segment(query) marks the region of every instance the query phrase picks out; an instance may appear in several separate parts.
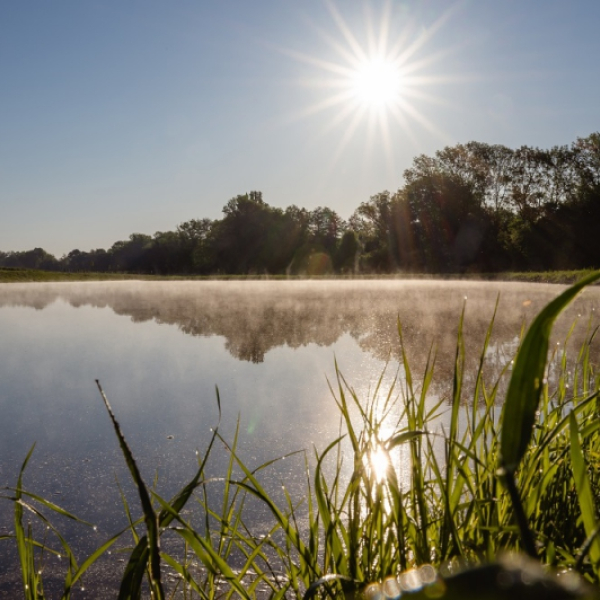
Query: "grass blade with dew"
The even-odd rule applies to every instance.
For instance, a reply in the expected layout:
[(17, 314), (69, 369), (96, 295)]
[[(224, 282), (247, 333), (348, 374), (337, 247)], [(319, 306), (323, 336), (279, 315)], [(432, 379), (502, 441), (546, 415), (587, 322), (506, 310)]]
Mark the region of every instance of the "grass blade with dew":
[[(141, 583), (148, 563), (150, 548), (147, 535), (138, 538), (125, 496), (121, 490), (121, 495), (130, 525), (128, 529), (132, 532), (136, 545), (130, 556), (123, 579), (123, 586), (134, 596), (139, 595)], [(171, 500), (169, 505), (171, 510), (162, 509), (157, 516), (159, 530), (168, 527), (173, 519), (173, 515), (182, 510), (194, 491), (201, 483), (201, 478), (218, 434), (218, 426), (213, 429), (213, 433), (204, 455), (192, 480)], [(221, 414), (221, 406), (219, 392), (217, 388), (217, 401), (219, 417), (218, 421), (220, 424)]]
[(23, 507), (21, 503), (22, 497), (22, 485), (23, 473), (30, 459), (35, 447), (35, 443), (29, 451), (21, 467), (18, 478), (14, 503), (14, 515), (17, 546), (20, 561), (23, 584), (24, 596), (26, 600), (37, 600), (38, 596), (39, 579), (35, 567), (32, 541), (31, 538), (31, 527), (28, 531), (30, 535), (28, 536), (25, 532), (22, 520), (23, 516)]
[(188, 524), (166, 501), (156, 494), (154, 494), (154, 498), (160, 503), (164, 511), (170, 513), (173, 519), (178, 521), (182, 527), (174, 529), (189, 545), (201, 559), (205, 567), (212, 569), (228, 581), (243, 598), (249, 598), (247, 591), (243, 586), (239, 578), (227, 563), (212, 546), (208, 541), (201, 536), (192, 528)]
[(550, 336), (553, 323), (562, 310), (568, 305), (583, 288), (600, 279), (600, 272), (596, 272), (569, 288), (551, 302), (538, 314), (526, 334), (515, 360), (505, 400), (501, 438), (501, 467), (510, 473), (514, 473), (525, 453), (530, 441), (544, 379)]
[[(583, 453), (579, 439), (579, 431), (576, 418), (572, 411), (569, 420), (571, 461), (574, 479), (584, 527), (587, 537), (593, 536), (599, 526), (596, 520), (596, 509)], [(589, 546), (589, 553), (595, 572), (600, 565), (600, 540), (596, 534)]]
[[(237, 464), (244, 474), (244, 479), (240, 481), (234, 481), (233, 483), (248, 491), (266, 505), (299, 555), (301, 566), (301, 571), (304, 575), (313, 578), (317, 578), (321, 576), (318, 565), (314, 560), (303, 540), (299, 530), (294, 527), (293, 523), (290, 519), (277, 505), (270, 495), (263, 487), (258, 480), (256, 476), (256, 470), (252, 471), (248, 468), (238, 455), (232, 449), (228, 447), (229, 451), (233, 453)], [(258, 468), (262, 469), (278, 460), (275, 458)]]
[(536, 317), (526, 333), (514, 363), (512, 374), (509, 383), (503, 413), (500, 446), (500, 474), (509, 493), (521, 535), (524, 550), (531, 556), (535, 558), (537, 554), (533, 538), (515, 482), (515, 473), (529, 445), (532, 435), (544, 380), (548, 354), (549, 340), (554, 322), (563, 309), (570, 303), (583, 288), (600, 279), (600, 272), (595, 272), (569, 288), (548, 304)]
[[(150, 495), (135, 461), (132, 453), (127, 443), (106, 396), (98, 380), (95, 381), (111, 420), (123, 454), (139, 494), (148, 536), (150, 586), (156, 600), (163, 600), (164, 594), (161, 578), (160, 565), (160, 546), (158, 517), (152, 506)], [(119, 600), (138, 599), (140, 594), (139, 581), (128, 581), (127, 585), (122, 586), (119, 596)]]
[(54, 503), (36, 494), (22, 488), (22, 476), (33, 450), (33, 446), (22, 466), (17, 487), (11, 490), (15, 492), (15, 497), (1, 496), (16, 503), (16, 518), (21, 520), (23, 507), (37, 518), (43, 525), (46, 531), (52, 532), (60, 544), (61, 550), (54, 549), (45, 543), (34, 540), (30, 529), (27, 537), (22, 538), (24, 531), (23, 527), (17, 525), (17, 532), (15, 536), (9, 536), (17, 539), (19, 554), (25, 543), (24, 557), (27, 571), (24, 582), (26, 586), (26, 599), (33, 592), (35, 598), (44, 598), (40, 569), (37, 569), (33, 561), (34, 557), (33, 548), (37, 549), (41, 552), (47, 552), (60, 558), (63, 556), (67, 558), (67, 571), (65, 577), (63, 592), (61, 598), (67, 600), (71, 597), (71, 591), (76, 582), (85, 574), (92, 564), (128, 530), (129, 526), (112, 537), (93, 552), (82, 564), (78, 565), (74, 555), (68, 543), (60, 532), (52, 523), (36, 506), (23, 499), (27, 497), (56, 514), (86, 526), (93, 527), (90, 523), (81, 519)]

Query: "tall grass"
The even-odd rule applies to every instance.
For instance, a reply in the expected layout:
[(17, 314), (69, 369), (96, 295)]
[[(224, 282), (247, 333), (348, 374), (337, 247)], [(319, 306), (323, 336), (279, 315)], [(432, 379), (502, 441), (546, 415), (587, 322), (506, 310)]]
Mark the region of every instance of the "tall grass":
[[(591, 346), (598, 330), (590, 323), (584, 344), (571, 356), (568, 342), (548, 356), (552, 324), (560, 312), (582, 288), (600, 277), (598, 272), (568, 289), (540, 312), (521, 341), (520, 349), (499, 380), (488, 382), (483, 375), (494, 324), (493, 316), (481, 348), (477, 373), (466, 374), (462, 314), (459, 320), (451, 398), (435, 398), (432, 387), (436, 367), (433, 347), (423, 374), (413, 374), (398, 325), (401, 360), (392, 385), (383, 375), (367, 399), (359, 397), (337, 368), (331, 390), (341, 418), (340, 436), (305, 458), (306, 493), (301, 500), (285, 492), (280, 502), (262, 482), (262, 475), (276, 460), (250, 471), (237, 449), (238, 438), (223, 440), (217, 426), (192, 478), (172, 499), (165, 499), (144, 482), (102, 388), (99, 388), (140, 499), (141, 515), (138, 519), (124, 494), (123, 503), (130, 526), (105, 542), (80, 565), (67, 541), (52, 524), (51, 515), (77, 518), (24, 488), (23, 479), (31, 451), (24, 462), (15, 488), (3, 496), (14, 504), (15, 534), (4, 537), (17, 546), (25, 599), (45, 598), (42, 566), (49, 552), (66, 556), (62, 597), (67, 600), (95, 562), (127, 533), (132, 539), (118, 592), (119, 600), (142, 598), (282, 598), (339, 597), (391, 598), (403, 595), (418, 598), (503, 598), (525, 593), (532, 598), (598, 597), (600, 577), (600, 529), (598, 517), (600, 482), (600, 378), (595, 371)], [(207, 477), (211, 454), (217, 446), (229, 453), (228, 470), (217, 479)], [(255, 531), (247, 507), (258, 502), (272, 517), (269, 531)], [(502, 558), (506, 552), (523, 553), (531, 558)], [(510, 377), (505, 397), (500, 397), (503, 377)], [(545, 565), (564, 575), (559, 579), (539, 567)], [(32, 516), (33, 524), (24, 523), (24, 508)], [(165, 574), (174, 574), (176, 583), (167, 584)], [(465, 382), (467, 374), (475, 383), (467, 389)]]

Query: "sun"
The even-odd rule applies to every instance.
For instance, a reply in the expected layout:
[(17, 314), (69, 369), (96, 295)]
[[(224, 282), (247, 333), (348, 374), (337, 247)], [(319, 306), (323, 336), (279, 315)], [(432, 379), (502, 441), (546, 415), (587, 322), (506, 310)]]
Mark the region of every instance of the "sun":
[(358, 102), (367, 108), (386, 109), (399, 104), (402, 98), (402, 74), (398, 65), (391, 60), (376, 57), (364, 60), (357, 64), (354, 72), (349, 76), (349, 85), (352, 92)]
[[(380, 15), (374, 14), (369, 4), (365, 4), (364, 18), (348, 22), (334, 0), (322, 0), (333, 22), (333, 27), (320, 23), (314, 28), (325, 44), (319, 54), (311, 54), (286, 48), (281, 50), (306, 67), (304, 76), (298, 79), (298, 84), (311, 93), (313, 101), (288, 116), (290, 121), (306, 119), (320, 113), (327, 116), (315, 137), (320, 140), (335, 130), (341, 132), (336, 150), (331, 156), (331, 164), (335, 163), (359, 132), (366, 132), (365, 153), (383, 150), (389, 167), (393, 169), (395, 164), (394, 153), (398, 139), (408, 140), (418, 147), (421, 128), (446, 142), (450, 137), (428, 116), (436, 113), (432, 108), (446, 104), (438, 86), (455, 81), (451, 73), (436, 73), (435, 64), (454, 50), (450, 48), (438, 48), (436, 37), (438, 32), (450, 19), (460, 4), (452, 2), (444, 6), (426, 27), (417, 26), (412, 18), (404, 18), (400, 4), (387, 0)], [(398, 127), (402, 133), (397, 135)]]

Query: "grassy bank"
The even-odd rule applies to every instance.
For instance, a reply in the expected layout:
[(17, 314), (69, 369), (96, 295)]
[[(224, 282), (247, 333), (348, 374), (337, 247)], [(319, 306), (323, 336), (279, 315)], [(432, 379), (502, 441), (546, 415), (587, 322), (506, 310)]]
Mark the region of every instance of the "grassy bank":
[[(501, 398), (501, 380), (489, 381), (484, 374), (495, 322), (489, 324), (476, 373), (465, 372), (462, 318), (457, 339), (451, 398), (428, 403), (435, 366), (434, 351), (424, 373), (412, 373), (410, 357), (403, 352), (395, 383), (385, 390), (381, 382), (367, 399), (358, 397), (339, 372), (331, 390), (341, 417), (341, 435), (306, 463), (306, 472), (295, 475), (307, 481), (303, 501), (285, 495), (281, 502), (261, 483), (270, 463), (251, 471), (238, 451), (237, 438), (224, 440), (216, 427), (211, 442), (200, 456), (195, 476), (171, 499), (165, 499), (144, 482), (102, 388), (98, 386), (139, 496), (122, 500), (130, 524), (81, 562), (54, 524), (60, 517), (77, 518), (26, 489), (28, 455), (15, 486), (3, 497), (14, 506), (14, 532), (0, 542), (16, 545), (23, 576), (23, 594), (29, 600), (44, 598), (45, 566), (51, 556), (62, 554), (63, 598), (75, 597), (92, 564), (127, 538), (119, 598), (311, 598), (462, 598), (596, 598), (600, 589), (600, 523), (597, 518), (600, 493), (600, 378), (596, 372), (592, 347), (597, 328), (591, 322), (582, 348), (571, 349), (567, 340), (547, 355), (553, 320), (582, 288), (600, 277), (599, 273), (566, 290), (540, 312), (523, 338), (515, 362), (507, 364), (502, 377), (510, 380)], [(269, 532), (254, 532), (247, 506), (257, 501), (271, 516)], [(207, 477), (214, 452), (228, 452), (229, 468), (218, 480)], [(408, 466), (408, 482), (399, 475), (400, 463)], [(186, 511), (188, 503), (199, 509), (199, 518)], [(344, 477), (343, 461), (350, 460), (350, 477)], [(435, 424), (443, 413), (447, 421), (444, 430)], [(559, 578), (541, 566), (553, 567)], [(517, 557), (502, 557), (508, 551)]]
[(519, 281), (527, 283), (545, 283), (572, 284), (591, 274), (592, 270), (538, 272), (510, 272), (486, 274), (455, 274), (443, 275), (406, 273), (400, 274), (370, 274), (314, 276), (310, 277), (279, 275), (224, 275), (200, 276), (196, 275), (182, 276), (167, 276), (136, 274), (116, 273), (68, 272), (47, 271), (6, 267), (0, 267), (0, 283), (27, 282), (74, 282), (97, 281), (142, 280), (156, 281), (169, 280), (257, 280), (322, 279), (327, 280), (334, 279), (427, 279), (458, 280), (462, 279), (475, 280), (506, 281)]
[(0, 283), (44, 282), (69, 282), (102, 281), (137, 280), (149, 279), (150, 280), (161, 278), (153, 276), (124, 274), (116, 273), (102, 273), (80, 272), (74, 273), (5, 267), (0, 267)]

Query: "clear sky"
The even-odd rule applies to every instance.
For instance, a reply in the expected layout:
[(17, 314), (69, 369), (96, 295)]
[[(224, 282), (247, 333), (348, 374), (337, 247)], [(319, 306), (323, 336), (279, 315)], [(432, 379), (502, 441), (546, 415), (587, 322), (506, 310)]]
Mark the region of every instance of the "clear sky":
[(0, 2), (0, 250), (24, 250), (39, 246), (58, 257), (73, 249), (107, 248), (132, 234), (171, 230), (191, 218), (220, 218), (223, 205), (234, 195), (257, 189), (272, 206), (333, 207), (344, 219), (373, 194), (403, 186), (403, 172), (417, 155), (467, 141), (546, 147), (569, 143), (600, 129), (600, 1), (594, 0), (234, 0), (7, 0)]

